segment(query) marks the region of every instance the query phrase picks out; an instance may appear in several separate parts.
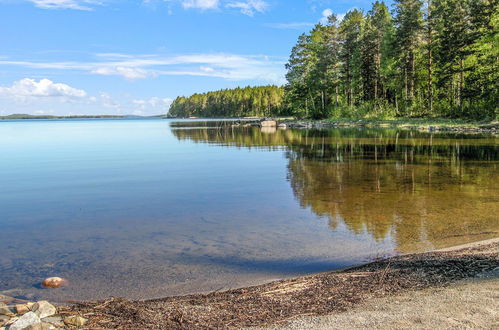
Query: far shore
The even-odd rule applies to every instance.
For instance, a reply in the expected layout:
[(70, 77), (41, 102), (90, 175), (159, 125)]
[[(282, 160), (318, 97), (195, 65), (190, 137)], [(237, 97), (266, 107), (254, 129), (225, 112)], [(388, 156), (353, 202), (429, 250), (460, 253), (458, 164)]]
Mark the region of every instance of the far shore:
[(436, 118), (404, 118), (382, 119), (375, 118), (353, 119), (324, 119), (320, 120), (306, 119), (298, 119), (294, 117), (283, 117), (267, 118), (256, 117), (226, 118), (200, 118), (196, 117), (186, 118), (180, 118), (168, 117), (163, 115), (151, 116), (117, 115), (73, 115), (63, 116), (41, 115), (13, 114), (14, 115), (0, 116), (0, 121), (17, 120), (83, 119), (161, 119), (201, 121), (206, 120), (218, 120), (222, 121), (226, 120), (240, 125), (259, 126), (261, 122), (266, 120), (275, 121), (276, 127), (302, 129), (320, 129), (343, 128), (355, 127), (360, 128), (386, 128), (416, 130), (422, 131), (437, 132), (476, 133), (499, 134), (499, 121), (495, 120), (491, 121), (478, 121), (458, 119)]
[[(499, 255), (499, 238), (429, 252), (398, 256), (351, 268), (284, 280), (256, 286), (225, 291), (142, 301), (133, 301), (117, 298), (112, 298), (105, 301), (85, 302), (77, 302), (69, 306), (61, 307), (62, 313), (82, 315), (89, 318), (88, 327), (103, 328), (150, 328), (165, 329), (169, 328), (188, 329), (259, 327), (275, 326), (280, 327), (293, 320), (299, 320), (304, 317), (318, 317), (330, 315), (342, 315), (371, 302), (381, 301), (392, 302), (400, 296), (422, 295), (428, 299), (424, 294), (436, 288), (444, 288), (464, 280), (472, 279), (486, 275), (498, 279)], [(457, 293), (450, 291), (448, 299)], [(306, 323), (299, 323), (299, 328), (305, 327)], [(321, 325), (328, 324), (323, 319)]]

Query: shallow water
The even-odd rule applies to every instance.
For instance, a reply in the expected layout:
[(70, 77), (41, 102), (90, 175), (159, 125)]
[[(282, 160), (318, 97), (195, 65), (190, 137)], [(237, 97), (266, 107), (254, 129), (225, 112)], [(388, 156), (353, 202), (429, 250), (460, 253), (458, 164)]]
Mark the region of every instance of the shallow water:
[[(60, 120), (56, 121), (0, 121), (0, 292), (30, 299), (92, 299), (109, 297), (148, 298), (235, 287), (348, 266), (388, 255), (429, 250), (499, 236), (499, 138), (490, 136), (426, 133), (408, 131), (359, 129), (261, 131), (255, 128), (218, 129), (216, 124), (171, 125), (169, 120)], [(48, 290), (40, 288), (39, 283), (47, 276), (63, 276), (71, 282), (64, 289)]]

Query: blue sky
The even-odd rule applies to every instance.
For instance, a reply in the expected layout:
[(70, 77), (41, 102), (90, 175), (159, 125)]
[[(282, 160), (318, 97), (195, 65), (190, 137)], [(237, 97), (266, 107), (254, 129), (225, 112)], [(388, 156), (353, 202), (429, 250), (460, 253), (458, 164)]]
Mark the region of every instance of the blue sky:
[(0, 0), (0, 115), (16, 113), (67, 115), (72, 114), (128, 114), (151, 115), (166, 113), (169, 104), (176, 96), (240, 86), (284, 83), (284, 66), (291, 48), (300, 34), (307, 31), (329, 13), (343, 14), (352, 8), (370, 9), (371, 0), (119, 0)]

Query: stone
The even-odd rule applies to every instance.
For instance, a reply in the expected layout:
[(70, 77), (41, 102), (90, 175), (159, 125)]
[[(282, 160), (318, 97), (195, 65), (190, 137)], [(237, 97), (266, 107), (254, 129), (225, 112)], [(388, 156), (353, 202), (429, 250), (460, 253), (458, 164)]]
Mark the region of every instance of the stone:
[(287, 125), (285, 124), (279, 124), (278, 127), (280, 129), (286, 129), (287, 127)]
[(70, 316), (64, 319), (64, 323), (67, 325), (74, 326), (84, 326), (88, 320), (82, 317), (78, 316)]
[(273, 120), (266, 120), (261, 122), (261, 127), (275, 127), (277, 126), (277, 122)]
[(57, 309), (53, 305), (46, 301), (40, 301), (36, 303), (32, 306), (32, 311), (36, 313), (39, 318), (43, 318), (51, 316), (57, 313)]
[(40, 323), (39, 323), (31, 325), (24, 329), (25, 330), (52, 330), (57, 328), (55, 326), (48, 323), (42, 323), (44, 322)]
[(25, 304), (17, 304), (16, 306), (15, 304), (16, 313), (22, 315), (30, 311), (30, 308)]
[(0, 326), (2, 326), (6, 324), (10, 319), (11, 318), (5, 315), (0, 315)]
[(9, 330), (21, 330), (26, 328), (30, 326), (41, 322), (40, 318), (33, 312), (28, 312), (22, 316), (12, 324), (9, 328)]
[(7, 305), (2, 302), (0, 302), (0, 315), (14, 316), (14, 315)]
[(62, 317), (58, 316), (53, 316), (51, 317), (44, 318), (43, 317), (42, 322), (47, 323), (49, 323), (57, 328), (64, 328), (65, 326)]
[(60, 277), (49, 277), (51, 278), (47, 278), (42, 282), (42, 286), (46, 288), (58, 288), (62, 286), (64, 286), (68, 284), (67, 280), (64, 279)]

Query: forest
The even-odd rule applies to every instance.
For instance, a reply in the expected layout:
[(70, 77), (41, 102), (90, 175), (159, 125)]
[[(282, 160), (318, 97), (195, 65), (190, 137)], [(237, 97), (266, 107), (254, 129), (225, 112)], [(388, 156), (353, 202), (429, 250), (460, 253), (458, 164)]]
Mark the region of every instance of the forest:
[(169, 111), (168, 116), (173, 117), (181, 117), (185, 118), (194, 117), (256, 117), (275, 116), (282, 112), (284, 96), (284, 92), (283, 88), (275, 86), (261, 86), (259, 87), (249, 87), (223, 90), (201, 94), (195, 94), (189, 97), (177, 97), (172, 104)]
[(382, 1), (375, 1), (368, 13), (354, 8), (341, 19), (333, 13), (326, 24), (318, 24), (308, 33), (302, 34), (293, 48), (287, 65), (287, 84), (282, 88), (271, 86), (228, 90), (177, 98), (170, 109), (170, 115), (176, 117), (224, 117), (292, 115), (301, 118), (359, 118), (436, 117), (492, 120), (498, 118), (499, 50), (499, 23), (498, 0), (395, 0), (391, 9)]

